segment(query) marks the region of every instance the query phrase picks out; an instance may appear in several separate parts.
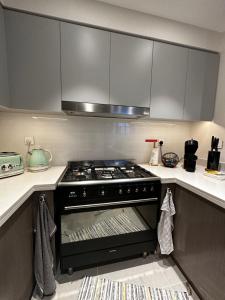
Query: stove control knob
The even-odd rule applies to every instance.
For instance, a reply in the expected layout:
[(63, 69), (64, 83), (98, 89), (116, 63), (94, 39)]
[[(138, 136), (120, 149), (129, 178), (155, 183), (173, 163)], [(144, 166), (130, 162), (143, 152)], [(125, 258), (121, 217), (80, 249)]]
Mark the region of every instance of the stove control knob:
[(69, 198), (76, 198), (77, 196), (76, 192), (72, 191), (69, 193)]
[(13, 167), (10, 163), (8, 166), (9, 171), (10, 170), (14, 169), (13, 168)]
[(103, 190), (101, 190), (101, 196), (104, 196), (105, 195), (105, 191)]
[(135, 191), (135, 193), (138, 193), (139, 192), (139, 188), (136, 188)]
[(85, 198), (87, 195), (85, 188), (83, 191), (83, 197)]
[(121, 187), (118, 191), (119, 195), (122, 195), (123, 193), (123, 191)]
[(143, 192), (146, 192), (147, 191), (146, 187), (143, 187)]
[(129, 187), (127, 190), (128, 195), (129, 193), (130, 195), (131, 190)]
[(154, 190), (154, 186), (152, 185), (150, 189), (151, 192), (155, 191)]

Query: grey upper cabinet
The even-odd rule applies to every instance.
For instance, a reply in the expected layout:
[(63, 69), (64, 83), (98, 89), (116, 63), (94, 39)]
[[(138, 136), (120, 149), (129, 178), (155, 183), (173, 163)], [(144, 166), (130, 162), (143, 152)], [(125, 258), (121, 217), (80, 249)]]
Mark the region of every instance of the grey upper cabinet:
[(52, 112), (61, 110), (61, 95), (60, 72), (60, 45), (59, 22), (45, 18), (12, 11), (5, 11), (6, 36), (7, 40), (9, 81), (11, 102), (11, 107), (16, 108), (46, 111)]
[(188, 62), (187, 82), (186, 89), (186, 93), (184, 109), (184, 120), (212, 120), (213, 118), (214, 109), (216, 93), (218, 72), (219, 64), (219, 56), (218, 54), (201, 51), (192, 49), (189, 49)]
[(145, 107), (149, 107), (150, 103), (150, 91), (151, 77), (152, 55), (153, 42), (149, 40), (113, 33), (111, 33), (111, 49), (110, 72), (110, 104)]
[(179, 120), (183, 119), (183, 112), (185, 96), (185, 88), (187, 68), (188, 49), (186, 48), (168, 44), (158, 42), (154, 42), (153, 53), (152, 83), (151, 90), (151, 96), (150, 115), (152, 118), (175, 119)]
[(88, 27), (9, 10), (3, 10), (0, 4), (0, 106), (9, 106), (16, 109), (35, 110), (46, 112), (61, 112), (61, 101), (72, 101), (144, 107), (150, 107), (150, 117), (161, 119), (188, 120), (212, 120), (214, 111), (219, 63), (219, 54), (148, 40)]
[(110, 48), (110, 33), (105, 31), (62, 22), (61, 25), (61, 61), (62, 83), (62, 100), (67, 101), (71, 101), (95, 103), (108, 104), (109, 102), (109, 70)]
[(5, 31), (5, 27), (3, 11), (1, 4), (0, 5), (0, 105), (5, 106), (9, 106), (9, 97), (8, 80), (7, 61), (6, 48)]

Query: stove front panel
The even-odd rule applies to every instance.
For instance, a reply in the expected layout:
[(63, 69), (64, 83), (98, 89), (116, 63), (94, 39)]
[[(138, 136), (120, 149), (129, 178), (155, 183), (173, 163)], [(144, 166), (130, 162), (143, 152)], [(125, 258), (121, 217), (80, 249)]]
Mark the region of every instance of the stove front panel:
[[(101, 264), (152, 253), (156, 249), (157, 241), (157, 225), (159, 218), (161, 187), (160, 179), (156, 178), (152, 181), (141, 180), (136, 182), (128, 178), (127, 182), (117, 182), (113, 178), (113, 182), (97, 181), (91, 185), (86, 185), (81, 182), (76, 185), (58, 186), (55, 192), (55, 203), (57, 226), (58, 230), (56, 236), (57, 246), (59, 253), (61, 271), (70, 273), (75, 270)], [(104, 176), (111, 176), (107, 172), (115, 171), (107, 168)], [(98, 171), (105, 171), (101, 167)]]
[(158, 200), (160, 197), (161, 185), (160, 181), (155, 181), (153, 182), (148, 182), (132, 183), (98, 185), (82, 186), (66, 186), (68, 187), (60, 186), (58, 187), (56, 193), (56, 204), (58, 208), (59, 206), (61, 212), (65, 213), (73, 210), (74, 209), (78, 210), (80, 206), (82, 208), (86, 205), (96, 205), (100, 207), (106, 203), (110, 204), (113, 203), (135, 200), (146, 199), (153, 199)]

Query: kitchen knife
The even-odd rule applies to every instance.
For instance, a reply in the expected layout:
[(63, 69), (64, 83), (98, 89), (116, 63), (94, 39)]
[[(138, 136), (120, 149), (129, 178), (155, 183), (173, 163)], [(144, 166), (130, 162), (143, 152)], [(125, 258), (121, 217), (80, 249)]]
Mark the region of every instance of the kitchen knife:
[(216, 138), (215, 141), (215, 151), (218, 151), (219, 139), (220, 138)]
[(213, 151), (214, 145), (214, 136), (212, 136), (211, 141), (211, 151)]

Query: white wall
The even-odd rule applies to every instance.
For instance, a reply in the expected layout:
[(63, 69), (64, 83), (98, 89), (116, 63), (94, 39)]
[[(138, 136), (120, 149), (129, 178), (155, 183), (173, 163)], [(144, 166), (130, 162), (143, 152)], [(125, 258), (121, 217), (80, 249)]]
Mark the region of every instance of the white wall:
[[(197, 123), (192, 123), (191, 132), (191, 136), (199, 142), (199, 148), (197, 152), (198, 157), (202, 159), (207, 159), (208, 153), (211, 147), (211, 136), (215, 136), (221, 139), (220, 140), (225, 142), (225, 128), (213, 122), (195, 122)], [(224, 147), (221, 151), (220, 161), (224, 163), (225, 163), (225, 145), (224, 143)]]
[(107, 28), (141, 35), (191, 46), (214, 50), (218, 51), (220, 34), (215, 32), (186, 24), (130, 10), (91, 0), (18, 0), (3, 0), (4, 5), (14, 8), (41, 14), (51, 16), (83, 23), (90, 24)]
[(138, 162), (146, 162), (149, 160), (152, 144), (144, 142), (146, 138), (160, 138), (164, 140), (164, 151), (175, 151), (179, 156), (183, 156), (184, 141), (190, 139), (191, 123), (185, 122), (168, 122), (133, 120), (94, 118), (80, 117), (56, 116), (50, 116), (50, 118), (63, 118), (68, 120), (48, 119), (32, 119), (33, 114), (12, 113), (0, 112), (0, 151), (17, 151), (25, 156), (26, 148), (24, 141), (25, 136), (35, 136), (36, 145), (40, 145), (47, 148), (52, 151), (54, 159), (52, 164), (57, 165), (65, 164), (69, 160), (96, 159), (113, 159), (134, 158)]

